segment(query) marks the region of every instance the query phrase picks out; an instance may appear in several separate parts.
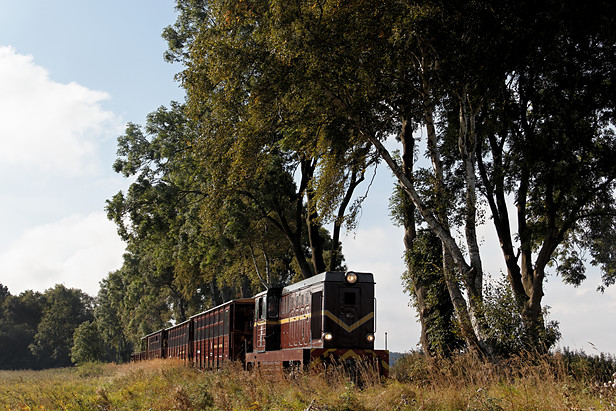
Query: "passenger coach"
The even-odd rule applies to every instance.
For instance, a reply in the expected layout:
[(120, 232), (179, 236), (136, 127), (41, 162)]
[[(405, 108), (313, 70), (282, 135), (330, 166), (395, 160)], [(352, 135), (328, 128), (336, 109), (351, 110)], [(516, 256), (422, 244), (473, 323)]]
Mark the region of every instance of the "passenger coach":
[(244, 362), (247, 352), (252, 351), (252, 320), (254, 308), (254, 300), (251, 298), (231, 301), (189, 318), (193, 328), (193, 335), (191, 348), (193, 364), (197, 367), (211, 369), (219, 368), (223, 363), (230, 360)]

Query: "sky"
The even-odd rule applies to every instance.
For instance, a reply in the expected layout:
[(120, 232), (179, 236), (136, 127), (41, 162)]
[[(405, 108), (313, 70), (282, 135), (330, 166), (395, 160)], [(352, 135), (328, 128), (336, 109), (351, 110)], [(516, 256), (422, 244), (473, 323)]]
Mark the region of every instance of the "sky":
[[(100, 281), (110, 272), (120, 268), (125, 245), (118, 236), (114, 224), (107, 220), (104, 209), (106, 200), (130, 184), (111, 169), (116, 156), (116, 141), (128, 122), (144, 124), (146, 115), (173, 100), (182, 101), (185, 95), (173, 77), (182, 68), (162, 60), (166, 45), (161, 36), (162, 30), (175, 22), (174, 2), (159, 0), (110, 0), (103, 2), (87, 0), (0, 0), (0, 281), (13, 295), (28, 290), (43, 291), (58, 284), (80, 289), (93, 296), (97, 293)], [(418, 348), (420, 326), (402, 288), (400, 276), (404, 272), (402, 230), (391, 223), (388, 207), (394, 181), (385, 166), (381, 165), (363, 207), (359, 227), (343, 239), (343, 249), (349, 269), (374, 273), (377, 284), (377, 348), (384, 348), (386, 332), (388, 350), (403, 352)], [(601, 278), (595, 269), (579, 288), (563, 285), (558, 277), (549, 276), (543, 302), (550, 307), (550, 319), (559, 322), (562, 335), (560, 346), (583, 350), (591, 354), (602, 352), (616, 353), (616, 289), (610, 288), (603, 294), (595, 292)], [(502, 264), (497, 240), (490, 225), (479, 227), (486, 270), (495, 279), (502, 273)]]

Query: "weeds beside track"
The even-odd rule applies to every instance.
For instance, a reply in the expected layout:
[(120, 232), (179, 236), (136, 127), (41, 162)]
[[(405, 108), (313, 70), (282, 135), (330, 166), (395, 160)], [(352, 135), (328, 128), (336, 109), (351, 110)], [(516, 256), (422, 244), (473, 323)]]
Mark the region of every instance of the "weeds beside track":
[(509, 410), (616, 409), (616, 375), (612, 376), (616, 366), (612, 358), (596, 359), (582, 355), (520, 356), (496, 362), (488, 362), (466, 355), (444, 360), (427, 360), (418, 354), (409, 354), (392, 367), (392, 379), (381, 381), (371, 371), (363, 371), (359, 385), (349, 380), (342, 369), (334, 368), (325, 373), (308, 372), (296, 374), (293, 378), (271, 379), (247, 372), (236, 364), (219, 371), (205, 372), (172, 360), (156, 360), (131, 364), (87, 364), (79, 367), (39, 371), (0, 371), (0, 409), (39, 410), (45, 409), (120, 410), (125, 409), (182, 410), (354, 410), (471, 410)]

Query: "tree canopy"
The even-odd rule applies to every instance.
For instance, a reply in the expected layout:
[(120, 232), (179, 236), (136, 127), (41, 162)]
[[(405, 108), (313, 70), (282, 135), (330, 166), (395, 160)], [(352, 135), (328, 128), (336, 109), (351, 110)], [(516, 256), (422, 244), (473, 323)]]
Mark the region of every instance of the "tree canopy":
[[(403, 215), (407, 250), (412, 253), (419, 226), (433, 233), (441, 246), (440, 280), (432, 282), (447, 291), (438, 298), (449, 300), (466, 347), (492, 353), (484, 300), (484, 272), (476, 227), (486, 215), (494, 226), (500, 242), (507, 278), (523, 325), (526, 345), (537, 350), (554, 342), (546, 331), (541, 304), (545, 277), (550, 268), (568, 282), (579, 283), (584, 277), (584, 258), (603, 269), (603, 287), (613, 283), (614, 189), (614, 65), (615, 61), (614, 6), (609, 2), (549, 2), (539, 5), (525, 1), (477, 2), (324, 1), (295, 3), (253, 0), (232, 3), (219, 1), (178, 1), (179, 22), (164, 32), (170, 46), (168, 57), (186, 65), (179, 77), (187, 92), (188, 115), (199, 130), (198, 151), (217, 174), (213, 181), (223, 181), (225, 189), (238, 187), (263, 172), (273, 155), (283, 154), (288, 165), (298, 164), (309, 174), (307, 214), (327, 218), (352, 184), (374, 162), (384, 161), (398, 180), (408, 210)], [(421, 293), (422, 274), (409, 265), (414, 290)], [(394, 135), (399, 143), (399, 156), (387, 149)], [(432, 352), (428, 337), (424, 349)]]
[(145, 127), (129, 124), (118, 140), (118, 158), (114, 165), (116, 171), (134, 179), (127, 192), (120, 192), (107, 202), (108, 217), (118, 225), (118, 232), (127, 243), (123, 267), (103, 281), (100, 298), (111, 298), (127, 319), (118, 321), (133, 345), (138, 342), (138, 337), (230, 299), (250, 296), (264, 288), (287, 285), (294, 279), (308, 277), (327, 269), (340, 269), (344, 263), (339, 240), (341, 226), (349, 220), (345, 210), (351, 201), (352, 192), (363, 179), (363, 173), (353, 172), (349, 182), (336, 182), (345, 188), (345, 205), (336, 208), (333, 236), (322, 226), (328, 217), (320, 214), (313, 200), (319, 188), (314, 185), (313, 176), (319, 164), (317, 159), (299, 156), (284, 148), (272, 149), (267, 156), (262, 156), (257, 166), (236, 177), (230, 156), (218, 156), (224, 141), (207, 140), (200, 124), (191, 119), (183, 105), (172, 102), (169, 108), (162, 107), (149, 115)]
[(11, 295), (7, 287), (0, 285), (0, 369), (37, 369), (72, 365), (70, 353), (74, 342), (73, 338), (75, 330), (83, 323), (94, 319), (93, 315), (94, 299), (77, 289), (70, 289), (58, 284), (42, 293), (27, 290), (18, 295)]

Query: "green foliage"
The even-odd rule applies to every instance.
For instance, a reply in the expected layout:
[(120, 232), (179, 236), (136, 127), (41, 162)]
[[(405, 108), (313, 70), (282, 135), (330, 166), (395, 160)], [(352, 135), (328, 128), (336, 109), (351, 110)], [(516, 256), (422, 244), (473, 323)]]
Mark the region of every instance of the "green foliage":
[[(535, 330), (529, 330), (525, 327), (520, 307), (513, 293), (509, 284), (504, 277), (498, 281), (487, 281), (484, 291), (483, 307), (485, 320), (487, 324), (487, 337), (491, 344), (496, 355), (504, 358), (515, 355), (519, 355), (527, 351), (548, 352), (561, 337), (557, 321), (551, 321)], [(543, 318), (548, 318), (548, 308), (544, 307)], [(534, 335), (528, 334), (534, 331)]]
[(28, 346), (34, 342), (35, 334), (42, 315), (43, 303), (41, 294), (30, 291), (23, 292), (18, 296), (11, 295), (7, 288), (0, 285), (0, 368), (7, 369), (32, 368), (41, 368)]
[[(288, 36), (280, 42), (277, 19), (286, 19), (285, 13), (298, 11), (293, 7), (257, 2), (240, 5), (222, 2), (192, 4), (187, 10), (185, 2), (177, 2), (182, 14), (174, 27), (166, 30), (171, 45), (187, 67), (180, 76), (188, 95), (188, 115), (203, 132), (198, 143), (204, 166), (213, 177), (219, 191), (226, 197), (230, 190), (240, 190), (258, 206), (263, 216), (275, 222), (274, 226), (281, 230), (292, 244), (292, 250), (302, 277), (307, 277), (325, 269), (323, 241), (319, 233), (322, 222), (334, 222), (333, 242), (339, 243), (338, 228), (344, 224), (353, 226), (359, 201), (353, 203), (348, 214), (346, 210), (356, 187), (363, 179), (363, 173), (372, 161), (369, 155), (369, 145), (360, 143), (345, 119), (328, 107), (317, 105), (328, 102), (310, 90), (315, 78), (310, 78), (312, 67), (289, 63), (285, 50)], [(253, 182), (269, 175), (271, 158), (281, 158), (281, 170), (291, 176), (298, 171), (298, 186), (286, 192), (285, 186), (277, 188), (289, 198), (272, 208), (270, 203), (259, 201), (264, 192)], [(302, 235), (307, 233), (312, 267), (305, 265)], [(329, 267), (335, 267), (341, 260), (334, 254)], [(329, 137), (336, 137), (336, 146), (328, 145)], [(203, 19), (197, 23), (194, 13), (198, 13)], [(305, 233), (302, 226), (305, 222), (308, 226)]]
[[(436, 236), (428, 230), (422, 230), (418, 234), (410, 250), (406, 254), (407, 270), (402, 276), (402, 280), (405, 291), (410, 295), (416, 306), (422, 313), (422, 319), (427, 339), (427, 344), (430, 356), (448, 356), (458, 351), (464, 347), (464, 342), (460, 339), (458, 326), (445, 281), (442, 266), (442, 245)], [(418, 302), (417, 293), (417, 288), (422, 288), (422, 302)]]
[(17, 296), (11, 295), (6, 288), (0, 285), (0, 369), (37, 369), (71, 365), (70, 351), (73, 344), (73, 334), (80, 324), (93, 319), (92, 311), (94, 302), (91, 297), (77, 289), (68, 289), (60, 284), (41, 293), (30, 291), (26, 291)]
[[(616, 183), (614, 121), (616, 49), (615, 10), (612, 1), (532, 4), (527, 1), (492, 2), (310, 1), (297, 4), (279, 0), (218, 1), (177, 0), (178, 20), (163, 33), (170, 46), (165, 58), (185, 64), (178, 78), (187, 92), (186, 107), (176, 104), (153, 113), (144, 129), (131, 124), (120, 140), (115, 170), (136, 179), (127, 193), (120, 193), (108, 202), (108, 212), (129, 244), (125, 267), (120, 272), (128, 291), (122, 296), (123, 313), (132, 312), (133, 325), (123, 325), (125, 330), (148, 329), (171, 318), (182, 320), (190, 311), (261, 287), (309, 276), (327, 267), (342, 266), (338, 243), (340, 226), (354, 227), (362, 198), (353, 200), (354, 191), (370, 166), (382, 160), (391, 168), (424, 224), (438, 239), (445, 253), (448, 278), (437, 270), (436, 253), (419, 244), (409, 257), (408, 290), (428, 289), (426, 317), (438, 352), (455, 351), (455, 313), (468, 347), (497, 344), (501, 337), (490, 337), (491, 320), (515, 334), (501, 349), (517, 349), (520, 334), (538, 349), (557, 336), (545, 322), (542, 301), (544, 279), (551, 261), (566, 281), (578, 285), (585, 277), (585, 263), (597, 264), (603, 271), (603, 286), (614, 284), (615, 192)], [(476, 227), (488, 209), (499, 240), (515, 305), (504, 290), (488, 296), (498, 302), (483, 304), (483, 270)], [(423, 130), (430, 166), (403, 172), (382, 142), (408, 124), (410, 130)], [(326, 221), (335, 224), (330, 242), (321, 227)], [(511, 198), (516, 204), (517, 228), (510, 223)], [(399, 215), (407, 228), (414, 215)], [(504, 316), (502, 310), (515, 306), (514, 315)]]
[[(142, 335), (166, 326), (168, 320), (184, 321), (191, 314), (233, 298), (251, 296), (261, 287), (288, 283), (298, 271), (292, 261), (293, 256), (299, 256), (305, 265), (308, 253), (302, 243), (303, 225), (303, 208), (295, 215), (295, 205), (298, 201), (295, 183), (282, 155), (270, 157), (262, 172), (241, 187), (227, 187), (224, 180), (212, 180), (213, 177), (225, 172), (223, 163), (208, 165), (202, 157), (206, 153), (193, 148), (198, 145), (197, 127), (187, 119), (183, 106), (173, 103), (169, 109), (163, 107), (149, 115), (145, 129), (129, 123), (125, 134), (118, 139), (118, 158), (113, 166), (116, 171), (137, 178), (126, 193), (119, 193), (106, 203), (108, 215), (117, 224), (119, 233), (128, 244), (123, 268), (109, 276), (102, 284), (97, 319), (104, 330), (106, 340), (112, 348), (111, 356), (125, 358), (127, 340), (136, 345)], [(295, 249), (289, 246), (289, 240), (297, 240)]]
[(195, 408), (204, 410), (206, 409), (215, 407), (214, 396), (210, 393), (210, 388), (207, 384), (203, 383), (196, 383), (194, 388), (190, 390), (192, 393), (189, 398), (191, 403)]
[(75, 330), (73, 336), (73, 344), (70, 350), (70, 355), (72, 362), (80, 365), (86, 363), (96, 362), (104, 359), (105, 351), (104, 342), (97, 324), (93, 321), (87, 321), (80, 324)]
[(96, 298), (94, 312), (95, 324), (99, 331), (103, 344), (105, 352), (102, 359), (119, 363), (128, 361), (130, 355), (133, 351), (133, 346), (129, 343), (125, 328), (127, 321), (123, 315), (125, 306), (123, 301), (125, 290), (122, 281), (119, 277), (118, 272), (113, 272), (100, 282), (100, 288)]
[(3, 306), (5, 301), (10, 295), (10, 293), (7, 286), (0, 284), (0, 305), (2, 305)]
[(33, 342), (29, 347), (32, 352), (37, 358), (41, 367), (71, 366), (70, 350), (73, 345), (73, 335), (78, 326), (85, 321), (92, 320), (93, 299), (86, 294), (76, 289), (68, 289), (62, 285), (58, 285), (45, 291), (43, 295), (43, 311)]
[(602, 353), (595, 355), (590, 355), (580, 350), (573, 350), (566, 348), (558, 352), (559, 359), (564, 365), (567, 371), (574, 378), (579, 381), (604, 383), (613, 379), (616, 372), (616, 359), (613, 355)]
[(334, 408), (335, 411), (348, 411), (363, 410), (365, 409), (359, 401), (356, 395), (356, 388), (354, 382), (347, 382), (345, 386), (345, 390), (340, 396), (340, 405)]
[(93, 378), (102, 377), (106, 375), (105, 364), (98, 362), (86, 362), (77, 364), (78, 373), (81, 378)]
[(113, 168), (128, 177), (135, 175), (136, 179), (126, 194), (121, 192), (107, 202), (108, 217), (116, 222), (120, 234), (128, 244), (123, 269), (110, 275), (101, 295), (100, 321), (106, 323), (110, 331), (106, 338), (113, 342), (115, 356), (126, 357), (127, 339), (137, 345), (140, 336), (165, 326), (170, 317), (182, 322), (191, 314), (203, 308), (203, 304), (222, 300), (217, 287), (207, 286), (212, 281), (203, 270), (207, 262), (207, 246), (216, 240), (205, 234), (200, 215), (203, 200), (207, 195), (203, 190), (207, 180), (200, 172), (191, 148), (196, 136), (196, 130), (190, 126), (184, 114), (184, 106), (172, 102), (170, 108), (162, 107), (149, 115), (145, 129), (129, 123), (125, 135), (118, 138), (118, 157)]

